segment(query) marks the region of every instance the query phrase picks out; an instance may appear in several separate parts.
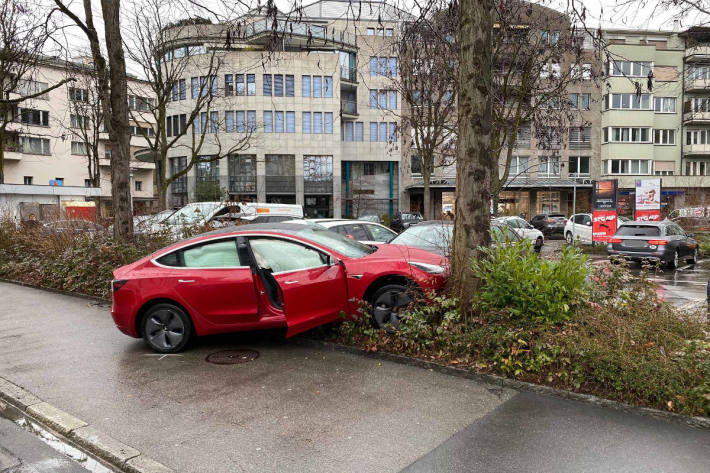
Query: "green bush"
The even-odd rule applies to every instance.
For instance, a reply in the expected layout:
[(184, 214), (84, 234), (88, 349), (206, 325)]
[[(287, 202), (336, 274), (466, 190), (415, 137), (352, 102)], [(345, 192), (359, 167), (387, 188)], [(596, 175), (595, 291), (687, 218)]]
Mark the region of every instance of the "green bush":
[(480, 302), (485, 310), (492, 309), (504, 309), (511, 318), (537, 323), (537, 322), (555, 323), (570, 319), (575, 306), (582, 302), (587, 294), (587, 281), (588, 271), (587, 258), (577, 249), (570, 247), (563, 248), (561, 258), (555, 261), (540, 258), (533, 250), (531, 242), (526, 240), (507, 245), (500, 244), (484, 250), (486, 257), (473, 262), (473, 271), (483, 284), (480, 293)]

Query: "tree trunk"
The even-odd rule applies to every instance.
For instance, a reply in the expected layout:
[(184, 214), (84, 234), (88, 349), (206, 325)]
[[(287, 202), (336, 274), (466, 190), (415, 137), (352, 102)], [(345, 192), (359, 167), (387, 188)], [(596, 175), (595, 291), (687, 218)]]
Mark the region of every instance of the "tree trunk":
[(430, 172), (424, 171), (423, 176), (424, 193), (423, 196), (423, 216), (425, 220), (430, 220), (436, 217), (432, 216), (431, 206), (431, 196), (430, 185), (431, 177)]
[(112, 203), (114, 215), (114, 237), (118, 239), (129, 240), (133, 238), (133, 221), (130, 185), (130, 135), (128, 131), (128, 113), (126, 67), (120, 28), (120, 0), (101, 0), (102, 9), (105, 26), (105, 36), (109, 62), (110, 96), (111, 110), (110, 119), (111, 127), (110, 139), (114, 152), (111, 161)]
[(471, 261), (479, 256), (478, 246), (490, 244), (490, 175), (494, 167), (493, 153), (491, 148), (492, 100), (492, 51), (491, 47), (494, 9), (492, 0), (461, 0), (459, 7), (458, 39), (459, 43), (459, 80), (458, 89), (459, 133), (457, 149), (457, 176), (456, 215), (454, 229), (451, 281), (453, 293), (459, 298), (461, 309), (469, 311), (472, 297), (479, 284), (471, 269)]

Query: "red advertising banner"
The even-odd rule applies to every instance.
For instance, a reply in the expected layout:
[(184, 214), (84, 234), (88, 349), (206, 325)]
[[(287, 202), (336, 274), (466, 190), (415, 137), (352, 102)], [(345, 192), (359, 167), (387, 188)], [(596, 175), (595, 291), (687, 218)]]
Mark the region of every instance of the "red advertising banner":
[(659, 208), (655, 210), (635, 210), (634, 221), (661, 221), (661, 213)]
[(615, 234), (617, 227), (617, 214), (616, 210), (594, 210), (592, 216), (592, 240), (595, 242), (606, 242)]

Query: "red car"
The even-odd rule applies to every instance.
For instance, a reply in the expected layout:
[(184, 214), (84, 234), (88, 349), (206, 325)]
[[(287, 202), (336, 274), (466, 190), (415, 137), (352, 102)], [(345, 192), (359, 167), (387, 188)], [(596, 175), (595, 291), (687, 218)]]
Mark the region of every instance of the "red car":
[(373, 322), (381, 327), (397, 323), (397, 311), (411, 302), (411, 290), (439, 290), (445, 283), (447, 259), (430, 252), (400, 245), (365, 245), (318, 226), (287, 223), (268, 223), (226, 228), (180, 242), (114, 271), (112, 316), (119, 329), (127, 335), (144, 338), (150, 347), (163, 354), (181, 351), (193, 336), (267, 328), (286, 327), (288, 337), (337, 319), (340, 313), (356, 315), (361, 299), (373, 305)]

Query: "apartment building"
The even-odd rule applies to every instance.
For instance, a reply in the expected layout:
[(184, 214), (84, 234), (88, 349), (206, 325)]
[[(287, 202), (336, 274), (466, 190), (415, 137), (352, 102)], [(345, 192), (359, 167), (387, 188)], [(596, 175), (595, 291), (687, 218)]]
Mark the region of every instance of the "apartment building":
[[(352, 14), (359, 9), (349, 1), (325, 0), (302, 7), (300, 21), (290, 21), (285, 14), (278, 21), (278, 35), (274, 36), (272, 22), (257, 14), (246, 15), (235, 25), (200, 25), (176, 29), (172, 57), (193, 56), (184, 69), (185, 92), (169, 103), (168, 115), (182, 120), (192, 109), (205, 80), (209, 80), (213, 100), (201, 121), (186, 125), (192, 127), (169, 152), (169, 173), (175, 174), (186, 167), (200, 125), (208, 127), (208, 134), (199, 150), (201, 155), (214, 156), (248, 137), (248, 147), (219, 160), (199, 163), (184, 176), (171, 184), (168, 195), (169, 204), (175, 206), (200, 198), (200, 190), (207, 182), (218, 186), (224, 197), (235, 200), (302, 204), (306, 216), (333, 217), (394, 213), (400, 206), (399, 165), (401, 158), (398, 118), (402, 100), (389, 84), (390, 77), (398, 72), (397, 58), (390, 51), (401, 17), (401, 12), (382, 2), (363, 3), (359, 21), (353, 22)], [(203, 77), (214, 59), (213, 51), (219, 51), (220, 66), (211, 78)]]
[[(79, 202), (99, 200), (102, 215), (111, 215), (110, 149), (108, 145), (108, 134), (102, 131), (99, 135), (99, 167), (100, 185), (96, 186), (89, 174), (86, 141), (77, 130), (90, 128), (89, 111), (90, 94), (86, 72), (90, 66), (85, 60), (69, 62), (52, 58), (42, 58), (32, 76), (23, 81), (20, 90), (10, 94), (10, 98), (41, 92), (69, 78), (76, 79), (35, 98), (23, 101), (13, 110), (13, 122), (8, 124), (4, 147), (4, 184), (0, 184), (0, 212), (9, 211), (22, 218), (28, 218), (27, 212), (41, 219), (60, 217), (61, 204), (68, 201)], [(147, 211), (154, 200), (154, 163), (135, 160), (131, 164), (131, 183), (135, 212)], [(135, 78), (129, 78), (131, 93), (128, 106), (133, 110), (147, 110), (150, 100), (144, 84)], [(134, 154), (145, 148), (145, 139), (141, 134), (154, 132), (150, 121), (132, 122), (133, 136), (131, 140), (131, 149)]]

